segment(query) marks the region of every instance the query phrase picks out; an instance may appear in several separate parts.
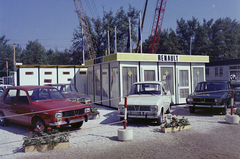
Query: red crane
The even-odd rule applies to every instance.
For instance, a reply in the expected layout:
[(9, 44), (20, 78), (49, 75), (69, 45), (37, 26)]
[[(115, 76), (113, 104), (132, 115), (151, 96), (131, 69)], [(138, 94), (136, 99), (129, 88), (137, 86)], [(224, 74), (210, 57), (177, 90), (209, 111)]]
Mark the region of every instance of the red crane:
[(164, 15), (165, 11), (166, 5), (167, 0), (158, 0), (157, 3), (155, 11), (155, 14), (153, 22), (152, 29), (150, 37), (149, 45), (148, 49), (148, 53), (151, 53), (156, 54), (157, 50), (160, 37), (161, 29)]

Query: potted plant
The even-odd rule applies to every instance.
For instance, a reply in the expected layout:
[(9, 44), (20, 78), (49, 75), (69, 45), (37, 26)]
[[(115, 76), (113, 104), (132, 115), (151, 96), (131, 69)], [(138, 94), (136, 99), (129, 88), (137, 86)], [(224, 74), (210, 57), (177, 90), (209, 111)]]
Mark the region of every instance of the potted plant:
[(92, 106), (91, 111), (91, 115), (88, 117), (91, 119), (97, 119), (95, 118), (100, 117), (100, 113), (96, 107)]
[(161, 128), (162, 132), (166, 133), (170, 132), (174, 132), (184, 130), (191, 129), (191, 126), (187, 118), (184, 118), (184, 116), (181, 118), (178, 117), (178, 115), (170, 114), (168, 114), (168, 115), (164, 117), (163, 124), (162, 123)]
[[(61, 132), (57, 129), (53, 129), (49, 127), (48, 127), (46, 131), (44, 131), (44, 126), (43, 126), (39, 129), (34, 129), (34, 132), (32, 132), (32, 131), (25, 135), (23, 139), (24, 139), (23, 146), (25, 150), (25, 152), (39, 151), (43, 151), (48, 150), (57, 149), (69, 147), (69, 135), (71, 135), (67, 132)], [(57, 126), (58, 129), (61, 126)]]

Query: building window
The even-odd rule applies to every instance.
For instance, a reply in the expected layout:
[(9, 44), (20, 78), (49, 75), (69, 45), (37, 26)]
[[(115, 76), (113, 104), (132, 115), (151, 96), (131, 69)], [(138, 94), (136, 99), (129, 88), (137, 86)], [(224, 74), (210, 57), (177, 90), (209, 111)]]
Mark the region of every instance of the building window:
[(223, 67), (220, 67), (219, 77), (223, 77)]
[(215, 67), (215, 77), (218, 77), (218, 67)]
[(80, 71), (79, 74), (86, 74), (86, 71)]
[(25, 72), (25, 75), (33, 75), (33, 72)]
[(155, 70), (144, 70), (144, 81), (155, 81)]
[(44, 83), (52, 83), (52, 80), (50, 79), (44, 79)]
[(71, 73), (69, 72), (63, 72), (63, 75), (69, 75)]
[(207, 77), (209, 77), (209, 68), (205, 68), (206, 76)]
[(52, 75), (52, 72), (44, 72), (46, 76), (47, 75)]

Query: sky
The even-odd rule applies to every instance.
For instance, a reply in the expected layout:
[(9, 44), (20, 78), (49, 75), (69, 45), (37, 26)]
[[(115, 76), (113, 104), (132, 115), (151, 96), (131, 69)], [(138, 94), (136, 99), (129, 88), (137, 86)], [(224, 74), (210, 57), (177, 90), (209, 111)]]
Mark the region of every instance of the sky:
[[(4, 34), (9, 41), (8, 44), (19, 44), (22, 48), (26, 48), (27, 41), (33, 41), (37, 40), (47, 49), (60, 50), (69, 49), (72, 44), (73, 34), (74, 30), (80, 25), (75, 10), (74, 0), (0, 0), (0, 36), (1, 38)], [(191, 20), (193, 16), (198, 19), (201, 24), (203, 19), (210, 20), (211, 18), (215, 20), (222, 18), (229, 17), (233, 20), (240, 22), (240, 0), (168, 0), (167, 3), (163, 21), (162, 30), (171, 28), (176, 31), (176, 21), (182, 18), (185, 20)], [(87, 16), (95, 18), (98, 16), (103, 17), (103, 10), (108, 12), (111, 10), (115, 13), (122, 6), (125, 11), (127, 11), (129, 4), (139, 10), (143, 13), (146, 0), (82, 0), (83, 6)], [(148, 0), (148, 3), (145, 20), (143, 28), (143, 39), (146, 39), (150, 35), (155, 11), (157, 0)]]

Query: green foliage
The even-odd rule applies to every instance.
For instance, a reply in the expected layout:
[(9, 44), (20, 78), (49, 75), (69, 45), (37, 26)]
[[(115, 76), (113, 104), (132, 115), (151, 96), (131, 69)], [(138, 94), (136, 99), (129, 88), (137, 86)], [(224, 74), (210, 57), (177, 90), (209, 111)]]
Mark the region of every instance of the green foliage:
[(58, 129), (52, 129), (49, 127), (48, 127), (46, 132), (44, 132), (44, 127), (40, 127), (42, 128), (38, 130), (36, 129), (35, 128), (35, 132), (30, 132), (30, 133), (25, 135), (23, 145), (23, 147), (28, 146), (30, 146), (35, 145), (39, 147), (44, 144), (47, 144), (51, 146), (52, 147), (56, 146), (58, 143), (69, 142), (69, 135), (71, 135), (67, 132), (60, 133)]
[[(227, 55), (226, 59), (231, 59), (238, 58), (240, 55), (239, 48), (240, 50), (240, 23), (235, 20), (231, 20), (230, 18), (219, 18), (214, 22), (212, 18), (208, 21), (204, 18), (202, 25), (194, 16), (191, 20), (187, 20), (187, 21), (183, 19), (177, 20), (177, 27), (175, 33), (171, 28), (170, 31), (166, 30), (163, 31), (162, 30), (157, 53), (162, 54), (189, 54), (190, 43), (190, 39), (192, 38), (191, 49), (191, 55), (208, 55), (211, 61), (218, 60), (218, 55), (224, 53)], [(146, 52), (146, 50), (143, 51)]]
[[(109, 31), (110, 43), (110, 52), (113, 53), (114, 51), (114, 43), (115, 25), (117, 28), (117, 51), (120, 52), (127, 52), (128, 29), (129, 24), (128, 21), (129, 17), (131, 19), (132, 37), (133, 48), (136, 47), (137, 39), (138, 41), (137, 34), (138, 17), (140, 11), (130, 5), (129, 6), (127, 13), (122, 6), (116, 13), (114, 17), (114, 13), (110, 10), (109, 12), (104, 11), (104, 14), (102, 19), (98, 18), (96, 19), (92, 18), (90, 21), (90, 18), (87, 18), (91, 35), (91, 37), (97, 57), (104, 56), (105, 54), (105, 42), (106, 32)], [(81, 29), (80, 27), (74, 30), (74, 36), (72, 48), (71, 53), (73, 59), (78, 59), (74, 57), (76, 57), (79, 55), (82, 63), (82, 38)]]
[[(162, 30), (157, 51), (158, 54), (189, 54), (190, 43), (191, 43), (191, 55), (207, 55), (210, 57), (210, 61), (219, 60), (218, 55), (224, 53), (226, 54), (226, 59), (232, 59), (240, 57), (240, 23), (227, 17), (225, 18), (220, 18), (215, 21), (212, 19), (209, 20), (203, 19), (202, 24), (197, 18), (194, 17), (190, 20), (185, 20), (182, 18), (176, 21), (177, 25), (176, 30), (170, 29), (172, 28)], [(105, 31), (109, 31), (111, 54), (114, 50), (114, 36), (115, 32), (113, 28), (117, 27), (117, 52), (128, 52), (127, 48), (128, 32), (128, 19), (131, 19), (132, 27), (132, 41), (133, 53), (135, 50), (138, 38), (138, 22), (139, 10), (129, 5), (127, 12), (121, 7), (117, 10), (115, 14), (110, 10), (109, 12), (104, 11), (103, 18), (98, 17), (97, 19), (87, 17), (87, 20), (90, 31), (91, 38), (93, 42), (94, 49), (97, 57), (104, 56), (105, 54)], [(21, 48), (17, 43), (15, 46), (16, 62), (32, 65), (78, 65), (82, 63), (82, 37), (81, 28), (79, 27), (74, 30), (72, 43), (72, 47), (63, 51), (53, 50), (46, 50), (38, 40), (33, 41), (29, 41), (25, 48)], [(3, 35), (0, 39), (0, 77), (8, 75), (5, 61), (8, 61), (8, 71), (13, 71), (13, 44), (9, 45), (10, 40)], [(143, 52), (147, 53), (150, 37), (143, 42)], [(88, 59), (86, 51), (84, 56)], [(189, 41), (192, 37), (192, 42)], [(149, 25), (145, 23), (144, 25)]]
[(234, 114), (240, 116), (240, 108), (237, 108), (234, 112)]
[(100, 117), (100, 113), (96, 107), (92, 106), (91, 111), (91, 115), (99, 115)]

